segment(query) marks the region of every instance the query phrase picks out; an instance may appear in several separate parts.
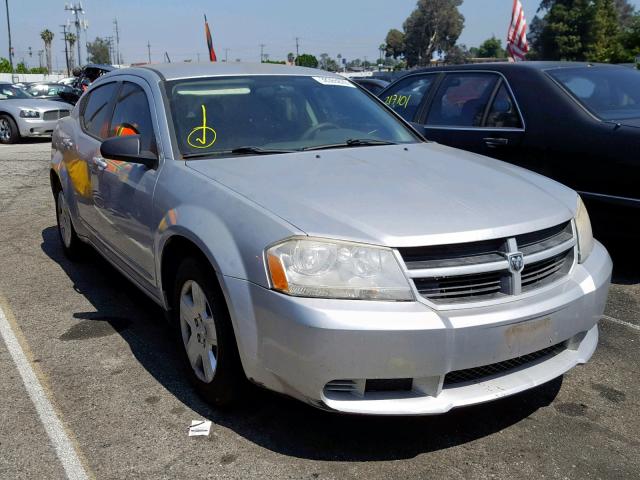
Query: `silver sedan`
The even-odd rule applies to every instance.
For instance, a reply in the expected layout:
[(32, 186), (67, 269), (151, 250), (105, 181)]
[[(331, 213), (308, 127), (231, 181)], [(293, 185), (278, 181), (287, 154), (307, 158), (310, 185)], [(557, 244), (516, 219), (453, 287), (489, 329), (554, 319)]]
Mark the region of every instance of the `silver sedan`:
[(34, 98), (20, 88), (7, 84), (0, 84), (0, 143), (8, 144), (15, 143), (24, 137), (48, 136), (52, 134), (58, 120), (69, 115), (72, 106), (63, 102)]
[(598, 343), (598, 323), (606, 301), (612, 266), (607, 250), (593, 238), (587, 212), (577, 193), (551, 180), (512, 165), (424, 141), (406, 122), (354, 83), (327, 72), (279, 65), (207, 64), (170, 64), (120, 70), (97, 79), (69, 116), (59, 122), (54, 133), (50, 175), (62, 247), (74, 259), (88, 243), (166, 311), (189, 378), (204, 397), (218, 406), (229, 404), (245, 392), (246, 380), (324, 409), (361, 414), (433, 414), (510, 395), (546, 382), (589, 360)]

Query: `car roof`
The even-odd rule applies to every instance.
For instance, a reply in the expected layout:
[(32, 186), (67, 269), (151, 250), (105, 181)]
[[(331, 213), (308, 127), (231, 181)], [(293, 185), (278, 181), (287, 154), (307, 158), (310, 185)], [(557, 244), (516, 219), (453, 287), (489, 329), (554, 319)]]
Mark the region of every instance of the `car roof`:
[(522, 71), (527, 70), (536, 70), (541, 71), (565, 68), (592, 67), (623, 68), (615, 65), (599, 63), (579, 62), (557, 61), (526, 61), (517, 63), (503, 62), (489, 62), (469, 64), (453, 65), (438, 67), (428, 67), (407, 72), (408, 75), (417, 73), (434, 72), (456, 70), (492, 70), (501, 72), (518, 70)]
[(227, 76), (276, 75), (315, 76), (345, 78), (333, 73), (310, 68), (284, 65), (280, 64), (229, 62), (215, 62), (199, 63), (184, 62), (178, 63), (153, 64), (118, 70), (118, 74), (127, 74), (142, 70), (151, 70), (165, 80), (218, 76)]

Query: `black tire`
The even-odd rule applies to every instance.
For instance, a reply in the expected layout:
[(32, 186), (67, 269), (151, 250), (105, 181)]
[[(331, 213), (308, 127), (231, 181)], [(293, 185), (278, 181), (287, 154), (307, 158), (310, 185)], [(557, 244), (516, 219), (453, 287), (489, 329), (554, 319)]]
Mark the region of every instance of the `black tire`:
[[(200, 395), (208, 402), (218, 407), (225, 407), (237, 402), (247, 383), (246, 377), (242, 368), (235, 336), (225, 299), (215, 279), (215, 272), (200, 258), (188, 257), (181, 262), (177, 269), (172, 298), (172, 322), (180, 358), (188, 378)], [(184, 328), (188, 328), (187, 336), (193, 336), (195, 331), (186, 322), (181, 320), (181, 299), (184, 293), (188, 298), (194, 282), (201, 288), (207, 303), (207, 311), (212, 318), (215, 330), (217, 344), (212, 349), (216, 362), (212, 381), (207, 381), (202, 378), (204, 371), (204, 356), (200, 357), (201, 363), (194, 367), (188, 356)], [(207, 350), (204, 340), (201, 348)], [(200, 318), (200, 325), (207, 323)]]
[[(62, 190), (60, 188), (55, 195), (57, 228), (59, 239), (66, 257), (73, 261), (77, 261), (82, 257), (84, 249), (84, 245), (78, 236), (73, 225), (67, 203)], [(62, 212), (66, 209), (66, 213)], [(65, 215), (67, 216), (65, 220)]]
[(0, 143), (7, 144), (12, 144), (17, 143), (20, 139), (20, 133), (16, 123), (11, 116), (7, 115), (0, 115)]

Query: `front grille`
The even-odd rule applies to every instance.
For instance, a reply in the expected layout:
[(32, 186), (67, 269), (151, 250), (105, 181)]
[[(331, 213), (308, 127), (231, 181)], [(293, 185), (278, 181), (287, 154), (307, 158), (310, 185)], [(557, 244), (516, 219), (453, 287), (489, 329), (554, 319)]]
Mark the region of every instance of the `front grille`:
[(525, 266), (521, 276), (522, 291), (530, 290), (540, 285), (551, 282), (567, 273), (573, 262), (573, 251), (569, 250), (559, 255)]
[[(551, 283), (561, 278), (568, 273), (574, 261), (573, 251), (576, 243), (572, 223), (566, 222), (553, 227), (513, 237), (460, 244), (400, 248), (399, 251), (405, 263), (408, 274), (412, 279), (419, 294), (438, 305), (445, 305), (476, 301), (484, 301), (511, 295), (516, 295)], [(521, 253), (524, 261), (524, 268), (521, 272), (515, 271), (508, 261), (509, 255)]]
[(473, 298), (477, 299), (496, 296), (500, 294), (502, 290), (504, 281), (507, 276), (502, 272), (498, 271), (472, 275), (465, 275), (450, 277), (446, 277), (422, 278), (414, 280), (417, 289), (421, 295), (434, 300), (453, 300), (463, 298)]
[(487, 377), (492, 377), (498, 375), (506, 374), (513, 370), (523, 366), (529, 366), (546, 360), (566, 350), (566, 342), (558, 344), (535, 352), (523, 356), (489, 365), (451, 372), (446, 375), (444, 380), (443, 387), (444, 388), (463, 383), (480, 381)]
[(62, 118), (63, 118), (69, 115), (69, 110), (52, 110), (44, 112), (43, 116), (43, 120), (45, 121), (56, 120)]

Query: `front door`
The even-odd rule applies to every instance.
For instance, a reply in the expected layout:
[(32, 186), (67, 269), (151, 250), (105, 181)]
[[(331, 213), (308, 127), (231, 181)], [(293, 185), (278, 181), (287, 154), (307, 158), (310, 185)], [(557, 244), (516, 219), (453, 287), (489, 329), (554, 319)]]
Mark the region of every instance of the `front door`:
[[(107, 159), (99, 157), (94, 172), (97, 187), (94, 205), (96, 215), (102, 220), (96, 225), (100, 239), (112, 249), (118, 257), (136, 271), (142, 274), (149, 283), (153, 284), (155, 280), (155, 266), (153, 248), (153, 234), (155, 230), (153, 210), (153, 193), (157, 178), (158, 168), (151, 169), (143, 165)], [(151, 153), (158, 157), (155, 121), (155, 108), (152, 115), (151, 91), (145, 83), (133, 79), (122, 81), (108, 126), (108, 137), (128, 135), (140, 135), (141, 151)]]

